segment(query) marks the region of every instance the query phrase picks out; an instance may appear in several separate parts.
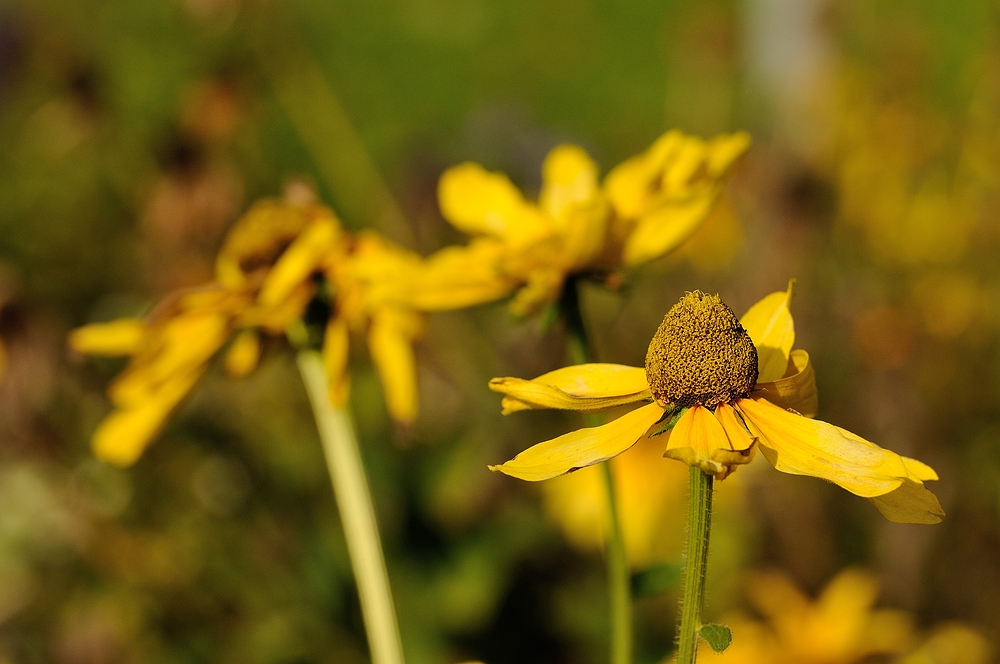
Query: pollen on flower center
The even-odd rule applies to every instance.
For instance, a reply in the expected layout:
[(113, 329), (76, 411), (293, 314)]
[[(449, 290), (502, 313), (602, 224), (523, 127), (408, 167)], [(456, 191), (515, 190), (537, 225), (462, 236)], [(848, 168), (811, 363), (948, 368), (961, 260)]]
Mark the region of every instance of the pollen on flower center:
[(645, 363), (647, 379), (653, 395), (659, 403), (688, 407), (698, 404), (711, 408), (748, 395), (755, 385), (758, 375), (758, 356), (752, 340), (731, 309), (717, 296), (695, 291), (686, 295), (668, 311), (649, 345)]

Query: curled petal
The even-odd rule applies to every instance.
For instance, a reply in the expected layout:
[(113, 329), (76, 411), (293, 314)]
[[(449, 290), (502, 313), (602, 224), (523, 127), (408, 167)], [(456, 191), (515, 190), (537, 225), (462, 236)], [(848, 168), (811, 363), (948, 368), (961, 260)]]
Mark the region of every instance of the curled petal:
[(506, 414), (527, 409), (561, 409), (588, 412), (595, 412), (642, 400), (650, 396), (644, 369), (614, 364), (593, 363), (560, 368), (531, 380), (509, 377), (491, 379), (489, 386), (491, 390), (504, 394), (502, 413)]
[(791, 352), (784, 377), (772, 382), (758, 383), (754, 391), (754, 396), (766, 399), (770, 402), (784, 409), (791, 409), (807, 417), (815, 417), (818, 411), (818, 395), (816, 385), (815, 374), (806, 351), (800, 349), (796, 349)]
[(503, 464), (489, 468), (526, 481), (540, 481), (561, 475), (576, 469), (596, 464), (616, 456), (633, 446), (663, 414), (663, 409), (654, 403), (639, 408), (605, 425), (581, 429), (535, 445)]
[(756, 346), (758, 354), (758, 383), (768, 383), (776, 381), (785, 375), (791, 351), (795, 339), (794, 322), (789, 308), (795, 280), (790, 280), (786, 291), (771, 293), (751, 307), (740, 320)]
[(77, 352), (92, 355), (120, 356), (133, 355), (139, 352), (147, 331), (146, 324), (141, 319), (131, 318), (123, 318), (111, 322), (90, 324), (73, 330), (69, 335), (68, 342), (71, 348)]
[(901, 456), (827, 423), (810, 419), (782, 409), (762, 399), (742, 399), (736, 404), (751, 429), (758, 437), (764, 455), (777, 470), (792, 474), (813, 476), (830, 481), (857, 495), (868, 498), (883, 496), (899, 488), (906, 479), (919, 482), (918, 472), (926, 474), (919, 466), (908, 467)]
[(734, 450), (724, 426), (709, 409), (696, 405), (686, 410), (671, 431), (664, 456), (699, 468), (706, 473), (723, 479), (732, 472), (732, 466), (745, 464), (752, 460), (753, 446), (738, 451)]

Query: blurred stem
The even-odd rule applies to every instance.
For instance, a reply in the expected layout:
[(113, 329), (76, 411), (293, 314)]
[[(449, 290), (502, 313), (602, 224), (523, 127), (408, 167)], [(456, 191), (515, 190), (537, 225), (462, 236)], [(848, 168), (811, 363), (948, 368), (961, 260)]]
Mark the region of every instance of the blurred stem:
[(701, 628), (701, 614), (704, 602), (704, 594), (710, 533), (713, 491), (713, 477), (693, 465), (690, 469), (690, 485), (688, 539), (685, 563), (684, 590), (681, 607), (681, 620), (678, 643), (678, 664), (695, 664), (697, 653), (698, 632)]
[[(608, 582), (611, 623), (611, 643), (610, 664), (632, 664), (632, 609), (631, 582), (617, 504), (613, 473), (610, 461), (601, 463), (609, 518), (607, 550)], [(578, 283), (576, 279), (569, 279), (564, 286), (560, 308), (566, 323), (568, 348), (571, 361), (576, 364), (593, 362), (579, 302)], [(601, 416), (594, 414), (584, 415), (587, 426), (601, 425)]]
[(403, 654), (389, 582), (372, 501), (351, 417), (347, 409), (334, 407), (329, 400), (327, 376), (321, 355), (313, 350), (300, 350), (297, 355), (297, 362), (313, 409), (344, 531), (350, 559), (354, 573), (373, 664), (403, 664)]

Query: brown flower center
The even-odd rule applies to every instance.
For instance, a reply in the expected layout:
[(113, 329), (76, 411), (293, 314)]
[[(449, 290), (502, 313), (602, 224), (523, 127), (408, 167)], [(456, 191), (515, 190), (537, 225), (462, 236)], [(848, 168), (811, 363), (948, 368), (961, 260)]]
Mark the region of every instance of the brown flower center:
[(758, 355), (752, 340), (731, 309), (717, 296), (695, 291), (686, 295), (668, 311), (649, 345), (646, 358), (646, 375), (653, 395), (660, 404), (688, 407), (698, 404), (711, 408), (747, 396), (754, 387), (758, 376)]

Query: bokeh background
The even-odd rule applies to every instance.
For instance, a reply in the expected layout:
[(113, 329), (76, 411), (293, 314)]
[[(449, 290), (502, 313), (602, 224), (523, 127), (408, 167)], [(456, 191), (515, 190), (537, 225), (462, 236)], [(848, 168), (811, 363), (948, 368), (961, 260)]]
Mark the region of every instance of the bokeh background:
[[(755, 570), (777, 570), (811, 596), (848, 565), (869, 569), (880, 582), (879, 605), (905, 611), (919, 631), (956, 620), (1000, 644), (1000, 16), (988, 0), (724, 0), (674, 1), (374, 0), (367, 2), (196, 0), (106, 1), (6, 0), (0, 6), (0, 328), (6, 359), (0, 390), (0, 661), (81, 664), (129, 662), (365, 662), (367, 649), (343, 538), (308, 405), (288, 349), (275, 341), (254, 376), (237, 382), (216, 369), (135, 468), (116, 470), (91, 458), (88, 438), (108, 406), (102, 391), (122, 364), (74, 357), (65, 347), (66, 332), (78, 324), (144, 313), (165, 290), (211, 279), (212, 259), (226, 229), (254, 199), (309, 185), (355, 229), (370, 227), (423, 254), (462, 239), (440, 219), (436, 180), (445, 167), (470, 159), (507, 172), (528, 191), (537, 190), (544, 153), (562, 141), (581, 143), (607, 170), (673, 127), (705, 136), (746, 128), (755, 138), (715, 214), (681, 252), (629, 274), (619, 290), (590, 285), (583, 292), (584, 314), (600, 360), (638, 364), (663, 313), (687, 289), (718, 292), (738, 313), (794, 276), (797, 345), (810, 350), (818, 376), (822, 417), (937, 468), (946, 521), (933, 527), (888, 524), (864, 501), (816, 480), (779, 475), (761, 461), (723, 483), (710, 571), (708, 617), (752, 611), (745, 583)], [(412, 430), (393, 429), (364, 350), (353, 357), (353, 406), (372, 483), (408, 657), (414, 664), (480, 659), (492, 663), (604, 663), (608, 639), (603, 559), (591, 521), (554, 518), (589, 509), (585, 497), (489, 474), (486, 466), (580, 422), (570, 414), (522, 413), (504, 419), (486, 381), (494, 375), (537, 375), (567, 362), (562, 329), (511, 319), (501, 303), (433, 317), (418, 351), (422, 414)], [(638, 663), (658, 662), (672, 650), (684, 496), (683, 469), (644, 501), (656, 508), (652, 543), (636, 557)]]

